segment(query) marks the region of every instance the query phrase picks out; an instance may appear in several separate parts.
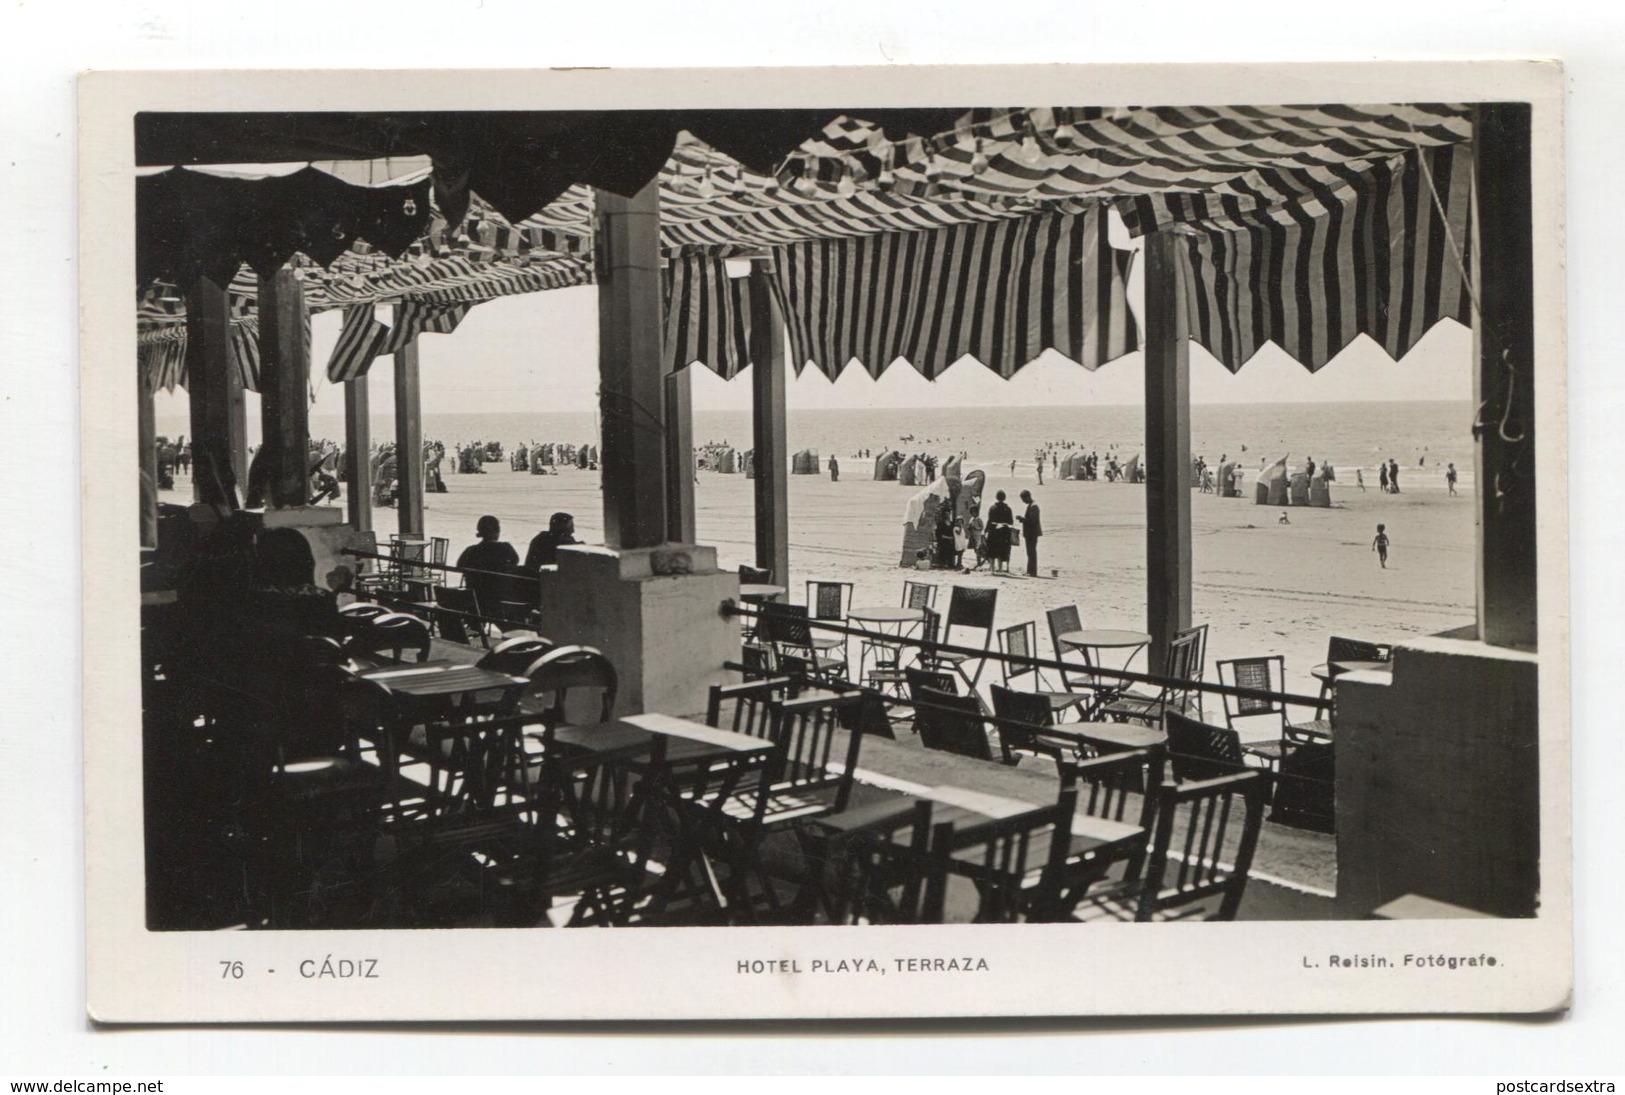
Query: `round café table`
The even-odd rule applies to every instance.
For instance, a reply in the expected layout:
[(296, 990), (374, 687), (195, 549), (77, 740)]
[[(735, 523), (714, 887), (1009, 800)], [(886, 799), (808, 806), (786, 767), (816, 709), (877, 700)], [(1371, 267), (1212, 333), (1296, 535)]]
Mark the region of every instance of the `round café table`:
[(1091, 665), (1103, 666), (1095, 651), (1128, 649), (1129, 653), (1123, 665), (1125, 672), (1138, 653), (1150, 644), (1151, 636), (1147, 633), (1125, 629), (1103, 628), (1094, 628), (1060, 632), (1055, 639), (1063, 645), (1080, 651)]
[(864, 680), (868, 658), (874, 656), (877, 669), (886, 666), (895, 667), (901, 665), (901, 645), (885, 640), (899, 638), (924, 621), (926, 609), (903, 606), (868, 606), (849, 609), (848, 620), (855, 626), (873, 624), (872, 637), (864, 636), (861, 641), (857, 680)]
[(1391, 663), (1384, 661), (1354, 660), (1341, 660), (1328, 663), (1323, 663), (1312, 668), (1311, 673), (1316, 679), (1328, 684), (1344, 673), (1375, 670), (1382, 671), (1391, 671)]
[(775, 600), (786, 593), (786, 588), (782, 586), (763, 583), (740, 583), (739, 594), (741, 600), (758, 603)]

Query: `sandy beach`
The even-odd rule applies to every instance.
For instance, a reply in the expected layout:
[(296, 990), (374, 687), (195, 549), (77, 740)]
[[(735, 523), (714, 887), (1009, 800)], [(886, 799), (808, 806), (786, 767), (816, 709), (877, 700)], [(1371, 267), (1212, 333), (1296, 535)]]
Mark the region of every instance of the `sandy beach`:
[[(1379, 640), (1434, 633), (1468, 624), (1474, 618), (1472, 502), (1416, 477), (1400, 496), (1335, 484), (1332, 509), (1292, 507), (1288, 526), (1279, 524), (1280, 509), (1198, 493), (1194, 497), (1194, 622), (1209, 625), (1209, 677), (1215, 659), (1277, 653), (1285, 657), (1290, 687), (1316, 692), (1309, 670), (1323, 661), (1330, 634)], [(1145, 628), (1144, 486), (1051, 480), (1040, 489), (1028, 470), (1019, 478), (990, 473), (986, 494), (1034, 489), (1047, 528), (1038, 552), (1043, 578), (939, 571), (923, 574), (898, 568), (904, 507), (914, 488), (870, 480), (860, 464), (832, 483), (827, 475), (790, 475), (791, 597), (800, 601), (808, 578), (853, 581), (855, 605), (896, 605), (905, 578), (925, 578), (942, 584), (940, 607), (946, 607), (948, 589), (955, 583), (999, 588), (998, 625), (1036, 620), (1042, 651), (1050, 649), (1043, 610), (1075, 601), (1087, 626)], [(447, 475), (448, 493), (426, 496), (426, 532), (451, 540), (451, 558), (474, 540), (474, 524), (482, 514), (495, 514), (520, 554), (555, 509), (572, 512), (583, 541), (601, 541), (602, 521), (598, 474), (569, 468), (551, 477), (512, 472), (506, 464), (490, 464), (485, 475)], [(702, 471), (696, 485), (698, 540), (717, 547), (724, 567), (753, 562), (752, 479)], [(1385, 522), (1392, 546), (1386, 571), (1370, 547), (1378, 522)], [(386, 538), (396, 518), (387, 508), (375, 513), (375, 525)], [(183, 477), (164, 501), (189, 501), (189, 486)]]

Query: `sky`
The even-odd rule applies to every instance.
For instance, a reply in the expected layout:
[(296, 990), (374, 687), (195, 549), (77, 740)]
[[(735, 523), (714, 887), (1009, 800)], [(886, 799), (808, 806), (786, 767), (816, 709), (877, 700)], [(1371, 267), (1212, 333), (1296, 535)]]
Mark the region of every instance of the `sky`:
[[(452, 334), (426, 334), (419, 339), (423, 410), (438, 413), (592, 411), (596, 404), (596, 289), (577, 287), (493, 300), (475, 307)], [(1313, 375), (1271, 343), (1234, 375), (1195, 344), (1190, 348), (1192, 403), (1405, 400), (1463, 400), (1471, 397), (1471, 331), (1449, 320), (1438, 324), (1398, 363), (1364, 335)], [(870, 407), (1137, 404), (1143, 399), (1143, 360), (1138, 351), (1091, 371), (1049, 351), (1007, 381), (970, 359), (961, 360), (932, 382), (901, 361), (874, 380), (862, 366), (849, 366), (835, 382), (810, 367), (789, 382), (787, 400), (792, 410)], [(341, 313), (334, 309), (313, 317), (314, 415), (340, 415), (343, 411), (342, 389), (325, 381), (324, 367), (339, 332)], [(750, 371), (725, 382), (703, 367), (693, 367), (696, 410), (748, 410), (750, 403)], [(372, 412), (388, 413), (394, 403), (388, 361), (380, 361), (369, 373)], [(155, 410), (160, 418), (185, 416), (187, 405), (183, 390), (170, 395), (160, 392)], [(1142, 263), (1134, 262), (1127, 293), (1137, 315), (1143, 315)], [(1112, 244), (1120, 248), (1138, 248), (1114, 217)]]

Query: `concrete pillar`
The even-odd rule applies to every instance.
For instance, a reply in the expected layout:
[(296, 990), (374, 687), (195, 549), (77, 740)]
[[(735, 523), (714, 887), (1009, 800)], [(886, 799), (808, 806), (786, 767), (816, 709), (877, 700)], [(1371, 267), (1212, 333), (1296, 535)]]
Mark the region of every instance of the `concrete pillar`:
[(419, 365), (417, 340), (415, 338), (394, 354), (395, 404), (398, 530), (403, 537), (421, 538), (424, 533), (424, 496)]
[(694, 490), (695, 482), (692, 417), (692, 366), (687, 366), (665, 377), (665, 413), (666, 503), (667, 507), (666, 540), (679, 543), (694, 543), (696, 539)]
[[(241, 480), (236, 455), (244, 444), (241, 409), (241, 385), (231, 361), (229, 304), (226, 290), (200, 274), (187, 288), (187, 340), (186, 357), (192, 440), (194, 499), (205, 504), (237, 506), (237, 485)], [(233, 413), (233, 387), (237, 397), (237, 414)]]
[(1146, 238), (1145, 317), (1145, 368), (1147, 559), (1147, 631), (1152, 635), (1148, 669), (1161, 673), (1171, 637), (1191, 624), (1192, 570), (1190, 464), (1190, 396), (1188, 338), (1182, 269), (1179, 259), (1180, 237), (1167, 229)]
[(599, 360), (602, 437), (600, 460), (606, 539), (610, 547), (635, 548), (658, 545), (667, 538), (666, 473), (662, 299), (660, 273), (659, 204), (658, 181), (652, 181), (631, 199), (600, 190), (596, 192), (596, 264), (599, 317)]
[(346, 509), (348, 523), (358, 532), (371, 531), (373, 527), (372, 488), (370, 469), (370, 404), (367, 376), (345, 382), (345, 447)]
[(1479, 638), (1499, 646), (1533, 649), (1537, 644), (1536, 478), (1532, 229), (1529, 105), (1518, 103), (1488, 103), (1475, 107), (1474, 215), (1470, 274), (1479, 302), (1474, 324), (1475, 401), (1479, 409), (1475, 466), (1479, 560), (1477, 597)]
[(752, 386), (756, 566), (772, 570), (774, 582), (788, 587), (788, 465), (786, 407), (787, 382), (783, 326), (771, 289), (769, 269), (762, 261), (753, 262), (749, 285)]
[(269, 474), (266, 505), (277, 508), (304, 506), (309, 498), (309, 429), (308, 425), (309, 349), (305, 336), (308, 321), (302, 283), (291, 266), (285, 266), (270, 277), (259, 277), (258, 287), (262, 444)]

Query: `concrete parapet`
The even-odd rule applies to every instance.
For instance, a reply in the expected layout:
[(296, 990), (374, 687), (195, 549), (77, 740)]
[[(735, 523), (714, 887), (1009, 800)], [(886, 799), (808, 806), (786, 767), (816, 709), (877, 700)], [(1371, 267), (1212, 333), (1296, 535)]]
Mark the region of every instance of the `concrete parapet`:
[(616, 715), (652, 711), (681, 716), (703, 713), (710, 685), (728, 680), (723, 664), (739, 655), (739, 622), (720, 614), (723, 601), (738, 598), (738, 574), (717, 569), (715, 548), (681, 544), (666, 544), (656, 547), (621, 550), (585, 545), (561, 547), (556, 571), (540, 575), (541, 633), (560, 644), (586, 644), (602, 650), (620, 675)]
[(1503, 917), (1534, 916), (1539, 897), (1538, 752), (1538, 661), (1536, 655), (1457, 638), (1432, 637), (1395, 646), (1392, 672), (1355, 672), (1338, 677), (1335, 720), (1338, 902), (1345, 915), (1356, 919), (1408, 893)]

